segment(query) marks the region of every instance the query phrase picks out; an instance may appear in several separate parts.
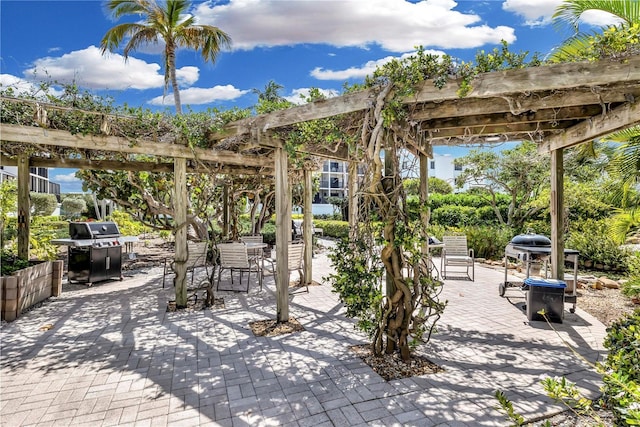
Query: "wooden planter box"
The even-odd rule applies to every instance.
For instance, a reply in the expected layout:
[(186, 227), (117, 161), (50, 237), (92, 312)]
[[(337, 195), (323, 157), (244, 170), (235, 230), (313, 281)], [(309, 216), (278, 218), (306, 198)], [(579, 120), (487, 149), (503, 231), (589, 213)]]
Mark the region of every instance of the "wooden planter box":
[(0, 277), (0, 291), (1, 319), (8, 321), (12, 321), (19, 317), (23, 311), (35, 304), (44, 300), (52, 296), (59, 296), (62, 291), (62, 283), (63, 261), (60, 260), (56, 261), (45, 261), (21, 270), (16, 271), (13, 275), (9, 276)]

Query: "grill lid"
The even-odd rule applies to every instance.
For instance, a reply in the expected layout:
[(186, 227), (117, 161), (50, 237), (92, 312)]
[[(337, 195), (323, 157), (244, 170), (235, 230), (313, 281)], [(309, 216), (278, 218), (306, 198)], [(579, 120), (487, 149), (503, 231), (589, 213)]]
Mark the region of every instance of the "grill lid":
[(69, 232), (71, 239), (91, 239), (106, 238), (119, 237), (120, 233), (117, 224), (114, 222), (71, 222), (69, 225)]
[(512, 238), (511, 243), (512, 245), (525, 246), (551, 246), (551, 240), (544, 235), (536, 234), (532, 232), (527, 233), (518, 235)]

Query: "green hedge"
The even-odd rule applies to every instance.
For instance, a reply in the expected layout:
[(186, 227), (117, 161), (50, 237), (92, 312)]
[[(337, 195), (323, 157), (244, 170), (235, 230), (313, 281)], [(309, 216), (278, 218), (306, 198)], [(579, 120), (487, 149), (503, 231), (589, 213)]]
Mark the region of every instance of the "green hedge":
[(327, 220), (313, 220), (314, 224), (316, 228), (321, 228), (325, 237), (340, 238), (344, 238), (349, 236), (349, 224), (347, 221)]

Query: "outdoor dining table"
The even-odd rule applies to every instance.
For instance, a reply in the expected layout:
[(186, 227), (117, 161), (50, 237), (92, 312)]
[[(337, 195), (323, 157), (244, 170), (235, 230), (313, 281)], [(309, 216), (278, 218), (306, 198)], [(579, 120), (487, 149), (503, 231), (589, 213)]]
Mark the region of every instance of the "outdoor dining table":
[(245, 244), (247, 248), (247, 252), (249, 256), (258, 257), (263, 260), (263, 250), (267, 248), (269, 244), (262, 242), (245, 242)]

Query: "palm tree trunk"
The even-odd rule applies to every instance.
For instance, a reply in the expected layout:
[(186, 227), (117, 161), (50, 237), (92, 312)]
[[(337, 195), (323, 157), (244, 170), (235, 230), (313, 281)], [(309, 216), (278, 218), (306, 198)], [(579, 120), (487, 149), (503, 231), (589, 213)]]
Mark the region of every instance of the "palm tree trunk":
[(170, 80), (172, 87), (175, 105), (177, 115), (182, 114), (181, 103), (178, 85), (176, 76), (175, 55), (175, 48), (171, 48), (167, 47), (167, 63), (169, 67), (169, 74)]

